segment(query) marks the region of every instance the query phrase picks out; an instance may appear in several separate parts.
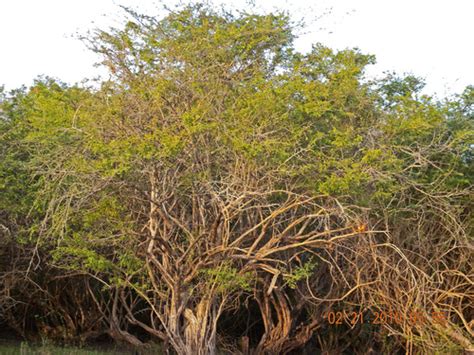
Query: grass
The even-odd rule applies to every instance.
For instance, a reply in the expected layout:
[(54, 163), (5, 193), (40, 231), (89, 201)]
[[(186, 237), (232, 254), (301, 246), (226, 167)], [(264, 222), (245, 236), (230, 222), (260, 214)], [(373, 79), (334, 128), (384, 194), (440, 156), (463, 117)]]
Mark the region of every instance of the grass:
[(135, 354), (139, 354), (143, 355), (148, 354), (161, 354), (160, 349), (152, 348), (145, 350), (137, 350), (122, 348), (115, 346), (98, 346), (94, 347), (90, 346), (82, 347), (73, 347), (65, 346), (65, 347), (49, 344), (30, 344), (23, 341), (1, 340), (0, 338), (0, 354), (5, 355), (83, 355), (98, 355), (121, 354), (127, 355)]

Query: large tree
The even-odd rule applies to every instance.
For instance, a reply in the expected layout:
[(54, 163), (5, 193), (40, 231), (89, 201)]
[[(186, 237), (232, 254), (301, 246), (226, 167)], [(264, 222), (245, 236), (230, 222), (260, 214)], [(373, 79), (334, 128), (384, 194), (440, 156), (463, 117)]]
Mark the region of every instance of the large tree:
[[(96, 32), (87, 42), (101, 56), (112, 77), (97, 88), (67, 86), (46, 78), (3, 99), (1, 166), (2, 210), (0, 225), (17, 262), (2, 272), (2, 310), (19, 331), (27, 326), (18, 323), (19, 313), (38, 312), (36, 327), (64, 339), (87, 338), (106, 332), (114, 339), (140, 345), (147, 337), (160, 340), (182, 355), (216, 353), (217, 346), (237, 348), (237, 341), (226, 342), (226, 334), (238, 334), (241, 352), (284, 353), (303, 347), (318, 332), (320, 348), (344, 349), (354, 337), (332, 337), (341, 330), (329, 327), (323, 316), (331, 308), (389, 310), (406, 314), (420, 306), (428, 319), (425, 324), (386, 324), (375, 333), (396, 333), (398, 345), (469, 347), (469, 311), (473, 285), (469, 283), (472, 221), (469, 197), (472, 180), (472, 88), (457, 100), (440, 104), (420, 94), (422, 83), (418, 78), (390, 76), (373, 84), (364, 79), (364, 68), (375, 59), (356, 50), (333, 51), (319, 44), (305, 55), (293, 49), (294, 29), (288, 16), (281, 13), (262, 15), (216, 11), (202, 5), (189, 5), (160, 19), (127, 11), (130, 20), (122, 28)], [(451, 317), (442, 326), (432, 316), (434, 311), (446, 311)], [(246, 322), (236, 312), (245, 312), (253, 324), (241, 329)], [(372, 330), (359, 326), (357, 332), (361, 340)]]

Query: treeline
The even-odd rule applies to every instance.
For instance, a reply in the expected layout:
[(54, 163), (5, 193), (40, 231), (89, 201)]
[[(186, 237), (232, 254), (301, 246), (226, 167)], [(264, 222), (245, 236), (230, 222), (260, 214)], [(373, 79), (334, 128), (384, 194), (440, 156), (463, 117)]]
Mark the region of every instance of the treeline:
[[(363, 72), (375, 59), (356, 50), (335, 51), (318, 44), (306, 55), (292, 47), (296, 28), (284, 13), (261, 15), (214, 10), (196, 3), (157, 19), (128, 10), (129, 20), (122, 28), (95, 31), (86, 41), (93, 51), (100, 53), (111, 77), (98, 85), (69, 85), (47, 78), (37, 80), (34, 86), (0, 94), (0, 322), (29, 340), (48, 339), (65, 343), (83, 343), (104, 337), (141, 347), (154, 341), (170, 352), (189, 355), (222, 353), (269, 354), (302, 353), (306, 347), (316, 353), (435, 353), (454, 353), (473, 348), (472, 198), (474, 90), (469, 86), (462, 95), (440, 101), (421, 94), (423, 82), (415, 77), (391, 75), (369, 82)], [(399, 316), (379, 324), (355, 321), (351, 314), (372, 314), (380, 311)], [(346, 314), (341, 321), (332, 318), (339, 312)], [(422, 321), (409, 321), (415, 311)]]

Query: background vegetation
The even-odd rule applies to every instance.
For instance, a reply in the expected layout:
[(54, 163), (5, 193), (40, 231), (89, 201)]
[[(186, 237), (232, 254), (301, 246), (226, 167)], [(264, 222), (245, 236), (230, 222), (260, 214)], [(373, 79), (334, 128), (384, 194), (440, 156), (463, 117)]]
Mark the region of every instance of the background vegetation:
[[(38, 79), (32, 87), (0, 94), (0, 321), (26, 339), (45, 339), (76, 344), (107, 338), (141, 347), (154, 342), (179, 354), (239, 353), (269, 354), (300, 353), (306, 348), (319, 353), (397, 353), (454, 353), (473, 348), (472, 206), (474, 87), (451, 100), (437, 101), (420, 93), (424, 83), (416, 77), (391, 75), (369, 82), (363, 72), (375, 59), (356, 50), (335, 51), (317, 43), (309, 53), (301, 54), (293, 48), (295, 26), (284, 12), (262, 15), (213, 9), (196, 3), (158, 19), (127, 10), (130, 20), (121, 29), (99, 30), (86, 39), (91, 49), (101, 54), (111, 76), (97, 88), (66, 84), (47, 78)], [(402, 315), (399, 322), (352, 324), (348, 316), (340, 326), (328, 323), (327, 314), (332, 311), (371, 313), (381, 311)], [(423, 322), (408, 321), (413, 311), (421, 314)], [(439, 312), (446, 316), (442, 322), (434, 316)]]

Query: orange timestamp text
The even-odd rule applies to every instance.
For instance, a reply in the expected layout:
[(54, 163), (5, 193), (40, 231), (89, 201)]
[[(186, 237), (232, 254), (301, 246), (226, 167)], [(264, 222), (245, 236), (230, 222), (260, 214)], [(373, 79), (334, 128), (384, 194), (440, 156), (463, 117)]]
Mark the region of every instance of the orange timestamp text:
[(328, 311), (323, 314), (323, 319), (327, 324), (335, 326), (346, 324), (352, 326), (359, 324), (388, 325), (400, 325), (404, 324), (415, 325), (422, 325), (434, 322), (440, 324), (444, 324), (448, 321), (447, 313), (434, 311), (428, 312), (414, 310), (406, 313), (398, 312), (390, 310), (386, 311), (382, 310), (369, 310), (363, 311), (352, 311), (348, 312), (344, 311)]

